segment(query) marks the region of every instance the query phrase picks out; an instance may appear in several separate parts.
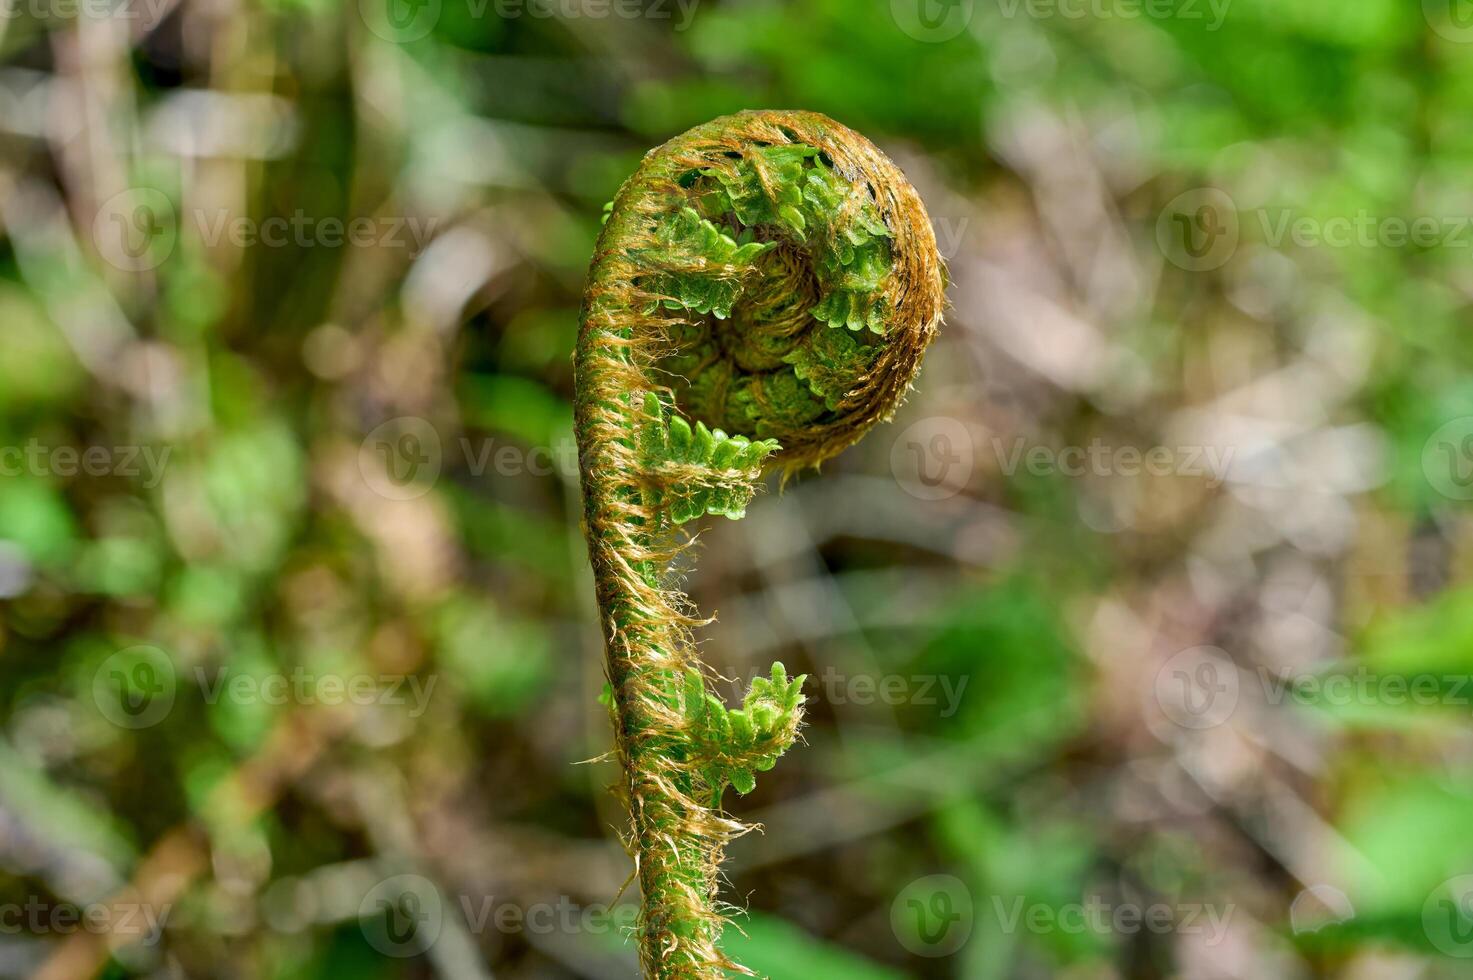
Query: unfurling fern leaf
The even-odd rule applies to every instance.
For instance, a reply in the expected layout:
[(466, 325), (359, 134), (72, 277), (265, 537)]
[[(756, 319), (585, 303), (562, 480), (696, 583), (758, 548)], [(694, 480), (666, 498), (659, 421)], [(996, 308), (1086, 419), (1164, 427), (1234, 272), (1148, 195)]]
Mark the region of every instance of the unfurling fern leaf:
[(746, 794), (796, 738), (801, 723), (804, 677), (789, 678), (781, 663), (754, 681), (737, 709), (710, 692), (688, 631), (697, 621), (669, 578), (679, 526), (709, 514), (740, 519), (767, 470), (793, 472), (833, 456), (894, 412), (941, 320), (944, 276), (930, 223), (915, 191), (891, 162), (863, 137), (816, 113), (750, 111), (699, 126), (651, 152), (607, 209), (584, 299), (576, 359), (576, 420), (587, 534), (607, 648), (608, 696), (631, 809), (632, 839), (642, 896), (639, 937), (642, 968), (648, 978), (715, 978), (747, 971), (721, 954), (718, 903), (719, 862), (726, 842), (749, 829), (722, 811), (727, 786)]
[(772, 769), (780, 755), (796, 740), (804, 699), (801, 691), (806, 675), (789, 680), (781, 662), (772, 665), (770, 678), (756, 677), (738, 709), (730, 710), (716, 697), (706, 693), (701, 673), (694, 668), (686, 670), (683, 705), (692, 750), (691, 761), (698, 767), (711, 794), (711, 805), (718, 808), (726, 786), (732, 786), (743, 795), (755, 787), (755, 772)]

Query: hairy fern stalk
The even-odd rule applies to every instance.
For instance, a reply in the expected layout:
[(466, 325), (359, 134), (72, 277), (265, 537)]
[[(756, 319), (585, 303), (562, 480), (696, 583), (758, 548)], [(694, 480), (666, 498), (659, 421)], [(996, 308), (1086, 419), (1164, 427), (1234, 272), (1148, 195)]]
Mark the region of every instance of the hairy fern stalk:
[(766, 471), (814, 466), (845, 448), (898, 406), (941, 319), (944, 273), (929, 220), (913, 187), (887, 158), (864, 138), (818, 113), (757, 110), (713, 120), (651, 151), (611, 203), (590, 269), (576, 356), (576, 424), (588, 541), (606, 644), (609, 698), (632, 823), (630, 841), (643, 896), (638, 939), (646, 978), (717, 978), (747, 971), (720, 952), (719, 864), (727, 841), (751, 829), (722, 810), (726, 787), (745, 793), (795, 740), (801, 722), (803, 677), (789, 678), (781, 664), (754, 682), (739, 708), (729, 708), (712, 692), (689, 633), (700, 621), (671, 578), (670, 562), (683, 544), (679, 526), (709, 513), (739, 519)]

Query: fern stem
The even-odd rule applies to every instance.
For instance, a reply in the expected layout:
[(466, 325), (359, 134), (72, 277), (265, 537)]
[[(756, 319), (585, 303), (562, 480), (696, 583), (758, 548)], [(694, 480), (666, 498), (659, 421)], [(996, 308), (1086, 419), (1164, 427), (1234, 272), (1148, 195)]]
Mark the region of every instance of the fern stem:
[(739, 518), (766, 470), (812, 467), (849, 445), (898, 406), (941, 319), (944, 273), (928, 218), (915, 191), (893, 164), (863, 137), (816, 113), (761, 110), (724, 117), (691, 130), (649, 153), (616, 196), (592, 259), (575, 359), (575, 412), (587, 535), (605, 639), (613, 721), (631, 816), (631, 845), (642, 893), (639, 940), (642, 969), (648, 978), (712, 978), (751, 973), (720, 952), (719, 866), (726, 843), (750, 829), (721, 809), (723, 789), (751, 790), (756, 771), (770, 768), (796, 737), (802, 713), (801, 677), (790, 680), (780, 664), (753, 684), (739, 708), (729, 708), (709, 692), (689, 632), (700, 620), (670, 580), (670, 562), (679, 548), (677, 525), (709, 513)]

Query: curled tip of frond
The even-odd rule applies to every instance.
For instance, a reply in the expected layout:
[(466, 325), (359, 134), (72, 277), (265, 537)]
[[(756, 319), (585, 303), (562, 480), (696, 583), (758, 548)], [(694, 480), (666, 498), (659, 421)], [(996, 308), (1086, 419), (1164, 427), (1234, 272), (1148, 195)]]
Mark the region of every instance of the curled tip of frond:
[(945, 271), (928, 214), (915, 188), (888, 157), (863, 136), (816, 112), (772, 110), (742, 112), (696, 127), (652, 151), (612, 203), (598, 250), (589, 297), (619, 302), (648, 329), (628, 340), (641, 349), (643, 363), (671, 374), (679, 407), (695, 421), (782, 444), (763, 466), (790, 473), (836, 455), (899, 406), (936, 331), (944, 308)]

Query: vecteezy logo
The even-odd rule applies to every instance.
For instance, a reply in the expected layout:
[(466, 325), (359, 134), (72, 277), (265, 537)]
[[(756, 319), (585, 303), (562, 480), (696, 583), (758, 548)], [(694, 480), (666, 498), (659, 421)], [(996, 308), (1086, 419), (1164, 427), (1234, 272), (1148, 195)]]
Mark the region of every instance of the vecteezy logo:
[(1457, 43), (1473, 43), (1473, 0), (1423, 0), (1422, 6), (1425, 18), (1435, 33), (1447, 40)]
[(961, 919), (961, 912), (955, 912), (952, 895), (943, 891), (932, 894), (927, 903), (918, 898), (907, 899), (907, 907), (914, 914), (916, 933), (925, 944), (933, 946), (941, 942), (950, 931), (953, 925)]
[(1441, 883), (1427, 898), (1422, 909), (1423, 931), (1436, 948), (1450, 956), (1460, 958), (1473, 958), (1473, 874), (1456, 876)]
[(1192, 258), (1198, 260), (1205, 258), (1211, 251), (1219, 236), (1225, 233), (1226, 227), (1223, 223), (1217, 208), (1210, 205), (1202, 205), (1191, 215), (1177, 213), (1172, 216), (1180, 231), (1183, 250)]
[(909, 36), (919, 41), (933, 43), (944, 42), (957, 36), (965, 30), (972, 18), (974, 10), (974, 0), (891, 0), (892, 17), (900, 28)]
[(1207, 187), (1190, 190), (1179, 195), (1166, 205), (1158, 216), (1156, 234), (1158, 246), (1167, 260), (1187, 271), (1206, 271), (1222, 267), (1236, 251), (1239, 238), (1239, 223), (1237, 210), (1231, 198), (1219, 189)]
[[(961, 456), (955, 453), (950, 436), (945, 433), (938, 433), (931, 436), (929, 448), (912, 439), (905, 447), (915, 453), (919, 481), (925, 487), (935, 487), (943, 485), (952, 465), (961, 462)], [(940, 465), (933, 476), (928, 465), (928, 448), (930, 456)]]
[(1154, 699), (1164, 715), (1175, 724), (1186, 729), (1201, 730), (1220, 725), (1232, 715), (1239, 697), (1239, 676), (1236, 668), (1223, 650), (1210, 646), (1200, 646), (1184, 650), (1170, 657), (1157, 672), (1153, 687)]
[(1473, 942), (1473, 904), (1469, 900), (1470, 896), (1465, 893), (1457, 899), (1442, 898), (1437, 901), (1438, 910), (1445, 916), (1450, 936), (1461, 947)]
[(924, 500), (939, 500), (954, 496), (968, 486), (974, 466), (974, 448), (970, 431), (962, 422), (953, 418), (938, 416), (920, 420), (904, 430), (892, 445), (890, 457), (891, 471), (899, 486), (914, 497)]
[(1473, 416), (1465, 416), (1448, 422), (1433, 433), (1424, 446), (1422, 456), (1423, 473), (1431, 486), (1443, 496), (1457, 500), (1473, 500)]
[(401, 416), (387, 421), (374, 428), (360, 445), (358, 459), (360, 474), (369, 488), (379, 495), (392, 500), (410, 500), (428, 493), (440, 474), (442, 458), (441, 442), (438, 434), (426, 419), (413, 416)]
[(413, 874), (401, 874), (380, 882), (365, 895), (359, 906), (360, 926), (367, 941), (378, 951), (388, 956), (407, 957), (418, 955), (429, 949), (438, 938), (443, 924), (443, 906), (438, 888), (426, 878)]
[(143, 729), (156, 724), (169, 714), (175, 700), (176, 677), (172, 662), (164, 652), (152, 646), (140, 645), (119, 651), (106, 658), (93, 675), (92, 692), (94, 702), (102, 715), (115, 725), (130, 729)]
[(973, 924), (973, 907), (971, 895), (965, 884), (953, 876), (939, 873), (910, 882), (892, 901), (891, 916), (892, 929), (900, 944), (914, 954), (927, 957), (942, 957), (956, 952), (969, 938)]
[(358, 0), (360, 16), (370, 31), (382, 39), (395, 43), (406, 43), (421, 39), (432, 31), (440, 16), (442, 8), (442, 0)]
[(100, 255), (112, 265), (125, 271), (139, 272), (155, 268), (166, 260), (174, 249), (177, 238), (177, 224), (173, 205), (162, 192), (152, 188), (131, 188), (115, 195), (102, 204), (94, 218), (92, 231), (94, 243)]
[(391, 942), (401, 945), (406, 944), (414, 938), (422, 921), (428, 919), (428, 913), (423, 912), (419, 896), (411, 891), (400, 896), (396, 904), (381, 899), (378, 904), (380, 911), (386, 913), (387, 925), (386, 933)]

